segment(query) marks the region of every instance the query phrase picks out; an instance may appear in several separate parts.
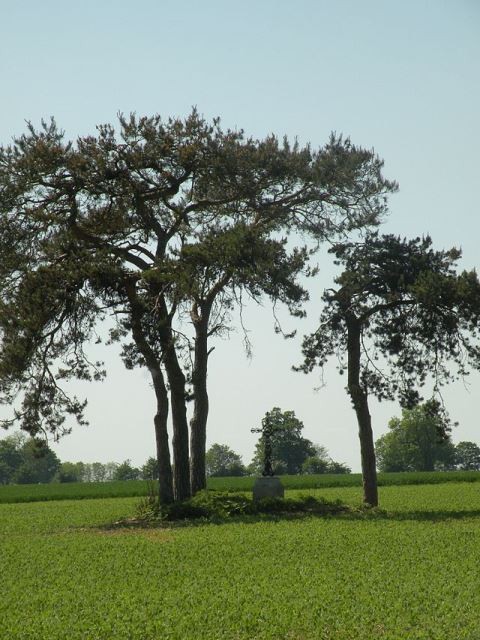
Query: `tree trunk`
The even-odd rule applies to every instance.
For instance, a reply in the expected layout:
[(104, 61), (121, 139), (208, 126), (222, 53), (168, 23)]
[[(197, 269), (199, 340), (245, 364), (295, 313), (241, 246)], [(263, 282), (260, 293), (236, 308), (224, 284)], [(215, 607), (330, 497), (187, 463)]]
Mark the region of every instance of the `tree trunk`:
[(362, 387), (360, 381), (361, 330), (360, 324), (355, 317), (351, 316), (347, 319), (348, 341), (348, 390), (356, 413), (359, 430), (363, 486), (363, 500), (366, 505), (374, 507), (378, 505), (378, 496), (376, 464), (373, 434), (368, 404), (368, 394)]
[[(160, 398), (157, 392), (157, 412), (154, 418), (157, 458), (159, 477), (159, 499), (162, 504), (171, 504), (174, 500), (173, 481), (167, 424), (168, 414), (168, 396), (161, 371), (158, 371), (162, 377), (160, 385), (157, 381), (157, 385), (161, 388)], [(154, 381), (154, 388), (156, 386)]]
[(188, 426), (186, 404), (185, 376), (179, 363), (176, 351), (171, 323), (171, 317), (168, 313), (165, 300), (163, 295), (159, 295), (158, 302), (158, 307), (160, 311), (160, 318), (158, 327), (164, 366), (167, 374), (170, 390), (173, 431), (173, 457), (174, 465), (173, 472), (175, 501), (186, 500), (191, 495), (190, 486), (190, 472), (188, 435)]
[(188, 425), (186, 407), (185, 377), (178, 362), (173, 346), (170, 346), (165, 357), (165, 366), (170, 387), (170, 393), (172, 413), (173, 433), (173, 452), (174, 468), (173, 472), (174, 482), (174, 490), (175, 500), (179, 501), (187, 499), (191, 495), (190, 486), (190, 474), (188, 436)]
[(192, 494), (206, 488), (206, 470), (205, 466), (206, 444), (206, 430), (209, 408), (209, 401), (207, 389), (208, 347), (208, 308), (194, 324), (196, 334), (195, 339), (194, 364), (192, 379), (194, 395), (194, 409), (192, 418), (190, 422), (191, 488)]
[(171, 503), (174, 499), (171, 464), (167, 424), (169, 407), (167, 390), (160, 365), (155, 353), (147, 341), (141, 322), (143, 311), (142, 307), (137, 297), (134, 283), (126, 283), (126, 289), (130, 303), (132, 330), (132, 335), (139, 351), (142, 355), (150, 372), (157, 402), (157, 411), (154, 419), (157, 460), (159, 475), (159, 498), (162, 503)]

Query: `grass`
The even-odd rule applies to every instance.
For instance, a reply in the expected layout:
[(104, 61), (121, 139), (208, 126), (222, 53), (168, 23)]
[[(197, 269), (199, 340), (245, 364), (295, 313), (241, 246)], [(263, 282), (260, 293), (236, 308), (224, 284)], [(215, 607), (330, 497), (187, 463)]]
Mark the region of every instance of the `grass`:
[[(238, 518), (226, 524), (141, 529), (107, 528), (103, 525), (133, 515), (139, 498), (58, 501), (0, 505), (0, 549), (2, 584), (0, 638), (12, 640), (106, 640), (112, 638), (123, 640), (185, 639), (192, 640), (402, 640), (479, 640), (480, 580), (478, 565), (480, 550), (480, 486), (474, 483), (449, 483), (433, 485), (384, 486), (379, 490), (382, 510), (367, 514), (360, 511), (325, 517), (306, 516), (295, 520), (278, 517), (264, 519)], [(332, 487), (307, 490), (311, 495), (358, 506), (361, 500), (360, 487)], [(286, 495), (293, 499), (302, 491), (290, 490)]]
[[(61, 483), (29, 485), (0, 485), (0, 503), (7, 503), (74, 499), (147, 496), (149, 492), (149, 481), (118, 481), (101, 483)], [(474, 471), (432, 472), (386, 473), (378, 474), (378, 486), (433, 484), (452, 482), (480, 482), (480, 472)], [(298, 489), (302, 490), (321, 489), (332, 487), (360, 487), (362, 483), (361, 474), (324, 474), (322, 475), (282, 476), (282, 482), (287, 490)], [(233, 477), (231, 478), (208, 478), (208, 488), (217, 491), (251, 491), (256, 478), (250, 477)]]

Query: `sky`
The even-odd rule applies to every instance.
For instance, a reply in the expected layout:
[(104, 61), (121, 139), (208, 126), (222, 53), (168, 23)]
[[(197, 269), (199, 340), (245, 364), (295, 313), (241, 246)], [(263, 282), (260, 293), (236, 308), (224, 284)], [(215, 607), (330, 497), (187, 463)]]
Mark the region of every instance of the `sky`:
[[(471, 268), (478, 264), (480, 166), (477, 158), (480, 145), (480, 2), (476, 0), (328, 0), (182, 0), (93, 1), (49, 0), (0, 0), (0, 145), (25, 131), (27, 120), (36, 125), (53, 115), (69, 138), (95, 133), (95, 125), (115, 121), (118, 113), (135, 112), (140, 115), (186, 116), (194, 105), (208, 120), (219, 115), (225, 128), (243, 128), (248, 135), (261, 138), (273, 133), (320, 147), (332, 131), (349, 136), (355, 144), (374, 149), (385, 160), (384, 175), (399, 182), (400, 190), (390, 198), (390, 212), (382, 230), (410, 237), (430, 233), (437, 248), (462, 247), (462, 267)], [(327, 447), (332, 457), (359, 471), (360, 460), (356, 421), (341, 378), (332, 366), (325, 369), (322, 389), (319, 372), (307, 376), (290, 370), (300, 359), (301, 336), (316, 327), (322, 290), (331, 284), (333, 273), (330, 257), (321, 256), (319, 276), (311, 283), (307, 319), (287, 326), (298, 330), (299, 339), (286, 341), (274, 333), (270, 307), (248, 307), (245, 317), (254, 356), (247, 359), (240, 328), (217, 345), (210, 359), (209, 386), (211, 407), (207, 442), (228, 444), (249, 463), (258, 436), (250, 432), (274, 406), (293, 411), (304, 424), (304, 436)], [(77, 427), (53, 447), (62, 460), (143, 462), (155, 452), (153, 427), (154, 399), (146, 371), (125, 371), (115, 348), (103, 348), (94, 353), (104, 358), (110, 375), (104, 383), (78, 384), (76, 390), (88, 398), (89, 427)], [(443, 394), (447, 411), (460, 423), (453, 433), (453, 441), (472, 440), (480, 443), (480, 421), (477, 414), (480, 376), (473, 373), (468, 382), (451, 385)], [(401, 414), (397, 403), (372, 403), (371, 409), (375, 438), (386, 432), (390, 417)]]

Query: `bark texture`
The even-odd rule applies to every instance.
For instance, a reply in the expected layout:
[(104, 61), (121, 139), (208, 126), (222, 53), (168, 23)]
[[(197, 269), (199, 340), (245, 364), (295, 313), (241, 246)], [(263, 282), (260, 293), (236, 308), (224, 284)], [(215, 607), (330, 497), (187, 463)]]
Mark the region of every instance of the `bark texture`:
[(206, 431), (209, 408), (209, 401), (207, 389), (208, 345), (208, 313), (205, 309), (201, 316), (192, 313), (192, 317), (196, 334), (195, 340), (194, 363), (192, 379), (194, 394), (194, 407), (193, 414), (190, 424), (190, 438), (191, 486), (192, 494), (206, 488), (206, 472), (205, 465), (206, 443)]
[(373, 434), (368, 404), (368, 392), (361, 386), (360, 375), (361, 335), (361, 324), (353, 315), (347, 319), (348, 341), (348, 390), (356, 413), (360, 440), (363, 487), (363, 502), (370, 506), (378, 506), (378, 494), (375, 451)]
[(137, 297), (134, 283), (127, 283), (126, 287), (131, 310), (132, 328), (132, 333), (136, 346), (144, 358), (151, 375), (157, 403), (157, 411), (154, 418), (155, 436), (159, 477), (159, 497), (161, 502), (167, 504), (173, 502), (174, 497), (171, 462), (167, 424), (169, 408), (167, 391), (161, 367), (156, 354), (150, 346), (143, 330), (142, 323), (143, 308)]
[(158, 327), (164, 365), (170, 388), (170, 395), (173, 432), (173, 465), (174, 496), (176, 501), (184, 500), (191, 496), (190, 483), (190, 471), (188, 433), (188, 425), (186, 405), (186, 379), (177, 357), (172, 326), (172, 314), (168, 313), (164, 297), (160, 295), (158, 301), (159, 314)]
[(166, 388), (162, 377), (160, 394), (155, 391), (157, 399), (157, 412), (154, 418), (156, 447), (157, 459), (159, 475), (159, 496), (161, 504), (168, 504), (174, 501), (173, 481), (167, 424), (168, 414), (168, 397)]

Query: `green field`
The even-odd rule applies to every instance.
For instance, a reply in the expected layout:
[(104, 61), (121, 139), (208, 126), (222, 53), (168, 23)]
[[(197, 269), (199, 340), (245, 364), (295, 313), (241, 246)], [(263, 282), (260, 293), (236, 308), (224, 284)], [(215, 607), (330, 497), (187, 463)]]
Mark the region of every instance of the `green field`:
[[(0, 485), (0, 503), (6, 503), (93, 498), (126, 497), (137, 497), (147, 495), (152, 484), (146, 481), (123, 481), (96, 483), (59, 483), (28, 485)], [(480, 482), (480, 471), (457, 471), (453, 472), (430, 472), (384, 473), (378, 474), (378, 486), (430, 484), (443, 484), (447, 482)], [(282, 481), (286, 489), (296, 489), (307, 490), (334, 487), (360, 487), (362, 483), (361, 474), (323, 474), (321, 475), (303, 475), (282, 476)], [(251, 491), (255, 478), (251, 477), (208, 478), (208, 489), (222, 491)]]
[[(163, 529), (108, 528), (102, 526), (132, 514), (139, 498), (107, 498), (92, 500), (68, 500), (0, 505), (0, 567), (2, 591), (0, 602), (0, 638), (12, 640), (151, 640), (155, 639), (298, 640), (337, 639), (479, 640), (480, 636), (480, 484), (451, 482), (447, 484), (381, 487), (380, 498), (384, 511), (366, 515), (360, 512), (327, 517), (243, 519), (223, 524), (180, 526)], [(358, 505), (362, 499), (360, 487), (336, 487), (319, 490), (309, 489), (309, 493)]]

